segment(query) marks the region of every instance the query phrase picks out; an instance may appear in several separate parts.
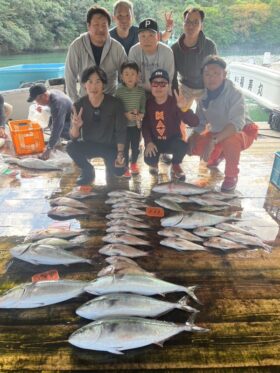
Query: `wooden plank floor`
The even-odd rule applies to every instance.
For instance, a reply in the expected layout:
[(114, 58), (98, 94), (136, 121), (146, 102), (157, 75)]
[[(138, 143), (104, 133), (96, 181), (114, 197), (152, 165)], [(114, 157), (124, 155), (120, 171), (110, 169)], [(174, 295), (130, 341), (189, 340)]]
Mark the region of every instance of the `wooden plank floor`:
[[(0, 372), (72, 372), (91, 371), (138, 372), (149, 370), (156, 372), (200, 371), (219, 372), (234, 371), (263, 372), (280, 371), (280, 243), (279, 227), (276, 217), (280, 209), (280, 193), (269, 181), (275, 151), (280, 150), (279, 137), (261, 136), (253, 146), (242, 154), (240, 175), (237, 191), (239, 208), (233, 207), (226, 214), (233, 212), (244, 220), (243, 225), (252, 227), (264, 239), (269, 240), (273, 247), (272, 253), (268, 253), (262, 250), (242, 251), (226, 254), (218, 252), (179, 252), (160, 246), (157, 234), (159, 223), (157, 219), (147, 219), (153, 228), (149, 235), (154, 245), (149, 256), (138, 260), (142, 267), (157, 274), (160, 278), (183, 285), (199, 285), (196, 293), (202, 304), (195, 324), (211, 329), (209, 333), (203, 334), (182, 333), (165, 342), (163, 349), (156, 345), (128, 351), (123, 355), (114, 355), (104, 352), (76, 349), (67, 342), (69, 334), (88, 322), (76, 316), (74, 309), (92, 297), (87, 294), (60, 304), (29, 310), (0, 310)], [(56, 222), (47, 216), (50, 197), (64, 195), (73, 188), (78, 171), (73, 167), (69, 167), (63, 172), (41, 172), (21, 170), (17, 179), (1, 178), (0, 183), (0, 293), (22, 282), (29, 282), (34, 274), (51, 269), (46, 266), (36, 266), (15, 259), (11, 265), (9, 248), (20, 243), (31, 230), (44, 228)], [(143, 193), (152, 201), (151, 188), (156, 181), (149, 173), (145, 165), (141, 164), (141, 175), (130, 180), (116, 179), (106, 187), (103, 164), (97, 163), (97, 189), (102, 197), (89, 201), (95, 213), (89, 218), (69, 221), (70, 227), (92, 228), (90, 242), (86, 247), (73, 250), (76, 254), (93, 259), (94, 265), (56, 266), (61, 278), (90, 280), (95, 278), (98, 271), (106, 265), (104, 259), (97, 251), (102, 245), (102, 237), (105, 233), (105, 214), (109, 209), (104, 203), (107, 191), (119, 188), (124, 188)], [(184, 163), (188, 181), (200, 181), (212, 187), (219, 185), (223, 177), (222, 170), (211, 172), (195, 158), (186, 157)], [(161, 317), (162, 320), (182, 322), (187, 321), (187, 313), (177, 310)], [(161, 165), (159, 181), (169, 181), (169, 166)], [(165, 299), (175, 301), (179, 299), (181, 294), (169, 294)], [(7, 147), (1, 151), (9, 152), (11, 148)]]

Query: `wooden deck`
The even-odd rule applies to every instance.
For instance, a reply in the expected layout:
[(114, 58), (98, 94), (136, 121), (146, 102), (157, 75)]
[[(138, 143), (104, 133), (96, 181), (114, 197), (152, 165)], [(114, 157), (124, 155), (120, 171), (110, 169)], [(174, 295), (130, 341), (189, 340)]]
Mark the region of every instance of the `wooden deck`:
[[(275, 151), (280, 149), (279, 137), (261, 136), (251, 148), (242, 153), (239, 181), (237, 191), (239, 207), (225, 213), (234, 212), (245, 220), (242, 224), (254, 228), (263, 239), (269, 240), (273, 247), (272, 253), (268, 253), (263, 250), (242, 251), (230, 253), (210, 252), (179, 252), (160, 246), (158, 237), (159, 221), (151, 218), (147, 219), (153, 228), (149, 236), (154, 244), (149, 257), (137, 260), (139, 264), (148, 271), (156, 272), (157, 277), (183, 285), (199, 285), (196, 293), (202, 304), (195, 324), (211, 329), (207, 334), (182, 333), (165, 342), (164, 348), (154, 345), (128, 351), (123, 355), (114, 355), (104, 352), (76, 349), (67, 342), (69, 335), (87, 322), (76, 316), (74, 309), (92, 297), (87, 294), (60, 304), (35, 309), (11, 310), (0, 310), (0, 372), (72, 372), (91, 371), (138, 372), (149, 370), (156, 372), (202, 371), (217, 372), (235, 371), (262, 372), (280, 371), (280, 245), (279, 226), (276, 219), (280, 209), (280, 192), (269, 181)], [(23, 282), (29, 282), (34, 274), (51, 269), (46, 266), (37, 266), (16, 260), (9, 264), (10, 258), (9, 249), (22, 241), (31, 230), (44, 228), (56, 222), (47, 216), (50, 197), (64, 195), (74, 187), (77, 170), (70, 166), (63, 172), (41, 172), (21, 170), (17, 179), (1, 178), (0, 183), (0, 293)], [(94, 260), (94, 265), (56, 266), (61, 278), (92, 280), (105, 264), (104, 258), (97, 251), (102, 245), (101, 237), (105, 234), (105, 212), (110, 210), (104, 203), (107, 191), (119, 188), (126, 188), (150, 196), (151, 186), (157, 181), (150, 176), (146, 167), (141, 163), (141, 175), (130, 180), (116, 179), (106, 187), (103, 166), (98, 162), (96, 188), (101, 194), (100, 198), (91, 200), (89, 204), (95, 209), (91, 218), (67, 221), (73, 227), (91, 228), (91, 241), (86, 247), (73, 250), (77, 254)], [(202, 165), (196, 157), (190, 158), (186, 157), (184, 163), (188, 181), (202, 180), (204, 184), (214, 187), (220, 184), (223, 177), (222, 172), (211, 172)], [(177, 310), (161, 317), (162, 320), (182, 322), (187, 321), (187, 313)], [(169, 167), (161, 164), (159, 181), (167, 181), (169, 177)], [(165, 299), (174, 301), (179, 299), (181, 294), (169, 294)], [(9, 146), (1, 150), (9, 153)]]

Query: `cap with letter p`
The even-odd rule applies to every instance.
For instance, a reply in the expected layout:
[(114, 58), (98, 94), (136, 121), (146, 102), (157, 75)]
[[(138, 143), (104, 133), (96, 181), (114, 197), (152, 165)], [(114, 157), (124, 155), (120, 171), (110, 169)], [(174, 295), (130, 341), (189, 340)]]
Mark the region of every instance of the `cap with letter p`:
[(138, 33), (139, 33), (143, 31), (151, 31), (156, 33), (160, 31), (159, 30), (158, 25), (156, 21), (150, 18), (144, 20), (139, 24)]

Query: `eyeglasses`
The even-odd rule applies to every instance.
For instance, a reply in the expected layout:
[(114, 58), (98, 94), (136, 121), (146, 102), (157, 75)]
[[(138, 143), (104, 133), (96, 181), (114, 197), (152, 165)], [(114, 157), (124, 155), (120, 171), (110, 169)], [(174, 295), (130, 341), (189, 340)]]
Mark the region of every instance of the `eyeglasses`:
[(155, 87), (159, 87), (163, 88), (167, 86), (168, 86), (168, 82), (164, 82), (152, 81), (151, 84), (151, 86), (157, 88)]
[(189, 26), (193, 25), (191, 26), (197, 26), (201, 23), (197, 20), (192, 21), (187, 19), (187, 20), (184, 21), (184, 24)]

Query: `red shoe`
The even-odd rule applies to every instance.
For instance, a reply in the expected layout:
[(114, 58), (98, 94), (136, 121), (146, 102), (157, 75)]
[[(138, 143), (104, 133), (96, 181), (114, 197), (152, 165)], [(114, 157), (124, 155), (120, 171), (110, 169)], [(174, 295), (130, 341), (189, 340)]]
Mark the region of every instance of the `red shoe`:
[(220, 163), (224, 160), (224, 155), (223, 157), (222, 153), (218, 159), (211, 160), (207, 162), (207, 168), (212, 169), (214, 169), (218, 167)]
[(140, 173), (139, 168), (137, 164), (138, 163), (131, 163), (130, 169), (133, 176), (134, 175), (138, 175)]
[(125, 178), (131, 178), (131, 174), (129, 169), (127, 168), (125, 172), (122, 176)]
[(178, 179), (182, 181), (186, 180), (185, 179), (185, 175), (180, 165), (178, 164), (173, 164), (171, 169), (171, 173), (173, 176), (173, 177)]
[(227, 192), (234, 191), (236, 187), (238, 181), (238, 177), (230, 177), (226, 176), (221, 186), (221, 191), (223, 192)]

